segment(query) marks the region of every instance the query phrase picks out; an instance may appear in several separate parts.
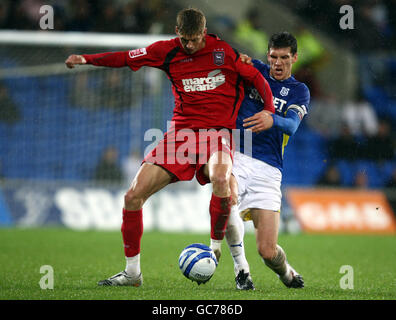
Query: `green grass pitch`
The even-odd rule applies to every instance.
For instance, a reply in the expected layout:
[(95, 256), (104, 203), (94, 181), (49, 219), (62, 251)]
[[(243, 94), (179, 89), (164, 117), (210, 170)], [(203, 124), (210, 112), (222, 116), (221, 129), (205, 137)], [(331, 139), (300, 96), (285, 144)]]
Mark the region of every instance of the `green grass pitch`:
[[(215, 274), (209, 282), (199, 286), (184, 277), (178, 267), (178, 257), (184, 246), (197, 242), (208, 244), (209, 234), (145, 232), (142, 239), (141, 265), (145, 282), (141, 288), (127, 287), (99, 287), (96, 282), (122, 270), (125, 266), (120, 232), (76, 231), (60, 228), (42, 228), (34, 229), (0, 228), (0, 300), (48, 300), (231, 300), (396, 300), (396, 236), (328, 235), (310, 235), (304, 234), (294, 235), (280, 234), (279, 243), (285, 250), (289, 261), (304, 277), (306, 286), (304, 289), (289, 289), (283, 286), (274, 273), (263, 264), (256, 251), (254, 234), (247, 234), (245, 238), (246, 254), (251, 266), (251, 273), (256, 287), (256, 291), (240, 292), (235, 289), (233, 266), (225, 240), (222, 247), (223, 254)], [(52, 266), (54, 273), (54, 288), (42, 290), (39, 284), (41, 277), (40, 268), (43, 264)], [(345, 265), (351, 266), (353, 270), (353, 289), (341, 289), (340, 280), (347, 274), (340, 273), (340, 268)]]

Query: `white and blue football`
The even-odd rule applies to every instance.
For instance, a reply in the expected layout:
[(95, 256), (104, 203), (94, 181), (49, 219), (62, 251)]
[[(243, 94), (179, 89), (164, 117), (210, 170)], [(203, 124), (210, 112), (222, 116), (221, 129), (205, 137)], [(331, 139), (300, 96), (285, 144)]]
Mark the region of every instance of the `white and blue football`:
[(184, 248), (179, 257), (179, 267), (184, 276), (193, 281), (197, 282), (198, 284), (205, 283), (212, 277), (216, 269), (218, 263), (216, 259), (215, 255), (212, 249), (207, 246), (203, 244), (198, 243), (194, 243)]

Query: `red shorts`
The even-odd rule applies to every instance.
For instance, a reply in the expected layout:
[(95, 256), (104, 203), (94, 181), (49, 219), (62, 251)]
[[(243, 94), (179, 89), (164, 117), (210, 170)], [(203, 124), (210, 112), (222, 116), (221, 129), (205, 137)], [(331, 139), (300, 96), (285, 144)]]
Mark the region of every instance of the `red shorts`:
[(174, 176), (172, 182), (193, 180), (194, 174), (198, 182), (202, 185), (204, 185), (210, 182), (209, 178), (204, 175), (203, 170), (204, 166), (208, 161), (211, 155), (218, 151), (222, 151), (228, 153), (233, 160), (233, 142), (231, 130), (226, 129), (216, 130), (215, 129), (194, 131), (190, 129), (182, 129), (175, 131), (170, 131), (165, 133), (164, 137), (154, 149), (144, 158), (143, 162), (149, 162), (160, 166), (169, 172)]

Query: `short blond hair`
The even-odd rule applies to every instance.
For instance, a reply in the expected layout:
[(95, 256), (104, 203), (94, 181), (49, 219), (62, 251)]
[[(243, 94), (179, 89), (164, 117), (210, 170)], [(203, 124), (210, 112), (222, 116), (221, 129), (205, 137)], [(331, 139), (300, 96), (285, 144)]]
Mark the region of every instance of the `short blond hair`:
[(202, 11), (198, 9), (194, 8), (187, 8), (183, 9), (177, 14), (176, 25), (180, 34), (188, 36), (196, 35), (204, 32), (206, 25), (206, 19)]

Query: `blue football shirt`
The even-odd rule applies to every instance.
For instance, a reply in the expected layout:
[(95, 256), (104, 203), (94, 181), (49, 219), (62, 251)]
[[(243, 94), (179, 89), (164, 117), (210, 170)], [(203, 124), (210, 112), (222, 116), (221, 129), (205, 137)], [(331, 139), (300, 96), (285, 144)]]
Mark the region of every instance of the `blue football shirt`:
[[(263, 110), (263, 104), (260, 96), (254, 87), (250, 87), (246, 89), (245, 96), (238, 114), (236, 126), (240, 131), (240, 152), (249, 154), (251, 152), (252, 157), (265, 162), (270, 165), (279, 168), (282, 172), (283, 166), (283, 158), (284, 150), (290, 137), (280, 129), (273, 127), (268, 130), (258, 133), (252, 133), (251, 151), (246, 149), (250, 149), (250, 144), (245, 143), (244, 134), (243, 119), (247, 118)], [(266, 64), (259, 60), (253, 60), (254, 65), (262, 74), (268, 82), (272, 90), (275, 109), (275, 114), (282, 117), (286, 116), (287, 112), (296, 112), (299, 116), (301, 121), (308, 111), (310, 99), (310, 93), (308, 88), (305, 84), (298, 81), (292, 76), (285, 80), (279, 81), (269, 75), (270, 67)]]

